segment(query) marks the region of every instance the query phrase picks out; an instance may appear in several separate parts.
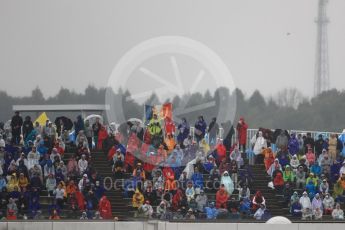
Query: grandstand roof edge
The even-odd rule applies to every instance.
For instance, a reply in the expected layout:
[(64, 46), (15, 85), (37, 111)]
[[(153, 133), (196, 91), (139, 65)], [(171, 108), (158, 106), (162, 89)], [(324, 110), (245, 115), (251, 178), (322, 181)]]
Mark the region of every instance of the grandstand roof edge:
[(105, 105), (99, 104), (60, 104), (58, 105), (13, 105), (12, 107), (13, 111), (26, 112), (38, 112), (57, 111), (104, 111), (108, 109), (109, 109), (109, 107)]

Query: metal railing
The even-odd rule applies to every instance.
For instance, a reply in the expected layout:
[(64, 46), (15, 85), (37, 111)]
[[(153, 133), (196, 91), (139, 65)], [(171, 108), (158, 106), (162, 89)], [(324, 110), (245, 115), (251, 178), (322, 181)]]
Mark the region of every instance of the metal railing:
[[(328, 138), (332, 135), (330, 134), (335, 134), (338, 136), (342, 134), (338, 132), (313, 131), (297, 130), (287, 130), (289, 134), (292, 134), (293, 133), (297, 135), (301, 134), (302, 136), (308, 134), (306, 133), (310, 133), (312, 138), (315, 139), (317, 139), (318, 135), (322, 134), (324, 138)], [(251, 139), (256, 135), (259, 130), (260, 129), (247, 129), (247, 142), (246, 140), (247, 146), (245, 147), (249, 148)], [(234, 129), (234, 134), (232, 137), (232, 143), (236, 143), (238, 139), (237, 129)], [(223, 139), (225, 138), (224, 130), (223, 128), (219, 128), (218, 138)], [(190, 129), (190, 135), (192, 136), (193, 140), (195, 139), (194, 135), (195, 133), (195, 129), (196, 128), (192, 127)], [(272, 132), (276, 131), (273, 129), (271, 129)]]

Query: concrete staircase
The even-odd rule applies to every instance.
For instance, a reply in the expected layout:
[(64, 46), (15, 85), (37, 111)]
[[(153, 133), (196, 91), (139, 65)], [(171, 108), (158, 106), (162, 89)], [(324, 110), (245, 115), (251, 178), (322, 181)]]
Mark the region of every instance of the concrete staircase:
[(286, 216), (288, 213), (289, 215), (287, 206), (283, 203), (283, 196), (281, 195), (277, 195), (275, 191), (268, 187), (268, 183), (272, 180), (271, 179), (269, 175), (267, 175), (264, 164), (256, 164), (252, 166), (250, 167), (252, 167), (253, 177), (254, 177), (253, 184), (251, 188), (251, 193), (254, 194), (259, 190), (261, 191), (266, 201), (266, 205), (270, 212), (271, 212), (272, 216)]
[(113, 217), (117, 217), (120, 219), (127, 219), (127, 214), (128, 210), (127, 205), (123, 198), (123, 191), (121, 188), (117, 189), (114, 188), (115, 182), (112, 172), (112, 168), (106, 157), (104, 153), (99, 151), (92, 151), (92, 165), (97, 172), (105, 181), (106, 187), (112, 187), (111, 189), (105, 192), (105, 194), (110, 201), (112, 206), (112, 211)]

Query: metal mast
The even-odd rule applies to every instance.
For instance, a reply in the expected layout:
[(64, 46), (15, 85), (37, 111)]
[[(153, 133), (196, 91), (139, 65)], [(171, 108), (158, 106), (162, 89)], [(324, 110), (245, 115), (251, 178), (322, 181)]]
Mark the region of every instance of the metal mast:
[(314, 96), (318, 96), (321, 92), (329, 90), (330, 84), (329, 68), (328, 47), (327, 26), (329, 22), (327, 15), (326, 7), (327, 7), (328, 0), (319, 0), (318, 5), (318, 16), (315, 22), (317, 25), (317, 34), (316, 53), (315, 68), (314, 91)]

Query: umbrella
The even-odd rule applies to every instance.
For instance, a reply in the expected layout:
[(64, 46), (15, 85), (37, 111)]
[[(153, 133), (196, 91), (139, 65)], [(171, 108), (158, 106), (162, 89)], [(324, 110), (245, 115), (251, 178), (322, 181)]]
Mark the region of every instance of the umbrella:
[(59, 126), (59, 120), (63, 120), (62, 121), (64, 125), (64, 130), (71, 130), (73, 128), (73, 124), (72, 120), (64, 116), (60, 116), (62, 117), (58, 117), (54, 120), (56, 121), (54, 122), (57, 127)]
[(111, 122), (109, 125), (109, 130), (113, 133), (115, 133), (118, 129), (119, 125), (114, 122)]
[(94, 114), (87, 116), (84, 120), (84, 122), (88, 120), (90, 124), (94, 124), (95, 123), (97, 118), (99, 118), (101, 124), (102, 123), (103, 125), (103, 117), (99, 115)]
[(8, 120), (4, 125), (4, 130), (10, 130), (11, 128), (11, 120)]
[(141, 120), (137, 118), (130, 118), (130, 120), (129, 118), (127, 122), (131, 122), (133, 124), (142, 125), (143, 124), (142, 120)]

